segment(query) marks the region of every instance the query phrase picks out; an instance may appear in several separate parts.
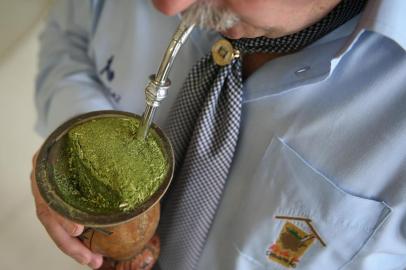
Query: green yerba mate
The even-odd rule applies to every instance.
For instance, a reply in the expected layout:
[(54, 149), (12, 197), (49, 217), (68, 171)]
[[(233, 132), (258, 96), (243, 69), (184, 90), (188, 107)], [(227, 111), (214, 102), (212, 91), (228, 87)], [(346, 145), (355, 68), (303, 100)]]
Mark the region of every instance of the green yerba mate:
[(159, 145), (160, 138), (152, 129), (145, 141), (136, 139), (136, 134), (140, 121), (134, 118), (118, 117), (107, 117), (91, 120), (73, 127), (64, 138), (62, 154), (57, 160), (53, 169), (54, 176), (58, 191), (63, 199), (68, 203), (77, 208), (90, 213), (106, 213), (131, 210), (142, 204), (152, 196), (163, 182), (169, 167), (168, 163)]

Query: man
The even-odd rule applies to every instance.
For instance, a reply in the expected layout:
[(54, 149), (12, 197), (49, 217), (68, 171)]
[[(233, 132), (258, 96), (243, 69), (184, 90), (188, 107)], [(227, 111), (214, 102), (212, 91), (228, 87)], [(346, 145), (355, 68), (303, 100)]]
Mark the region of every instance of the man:
[[(218, 27), (222, 34), (231, 39), (249, 38), (231, 42), (242, 53), (222, 69), (208, 57), (194, 68), (183, 89), (188, 91), (180, 91), (187, 75), (198, 60), (207, 54), (219, 35), (206, 30), (195, 30), (176, 61), (171, 77), (173, 83), (169, 97), (159, 111), (157, 124), (168, 125), (169, 133), (176, 136), (173, 126), (177, 119), (171, 108), (183, 103), (174, 101), (179, 91), (179, 101), (184, 93), (199, 88), (200, 83), (193, 84), (194, 78), (204, 78), (208, 72), (216, 78), (225, 79), (221, 83), (208, 85), (206, 92), (229, 96), (206, 105), (212, 116), (200, 112), (198, 123), (215, 123), (209, 128), (197, 129), (208, 133), (209, 141), (219, 141), (216, 131), (225, 132), (219, 148), (233, 158), (219, 165), (226, 168), (218, 178), (210, 176), (205, 167), (216, 168), (210, 160), (202, 162), (190, 154), (186, 155), (164, 208), (161, 229), (162, 246), (159, 264), (161, 269), (366, 269), (406, 269), (406, 183), (405, 179), (406, 127), (406, 36), (402, 30), (406, 23), (403, 13), (406, 4), (400, 0), (371, 0), (367, 2), (355, 0), (271, 0), (267, 1), (241, 0), (212, 1), (199, 8), (219, 11), (226, 19), (226, 28)], [(39, 129), (45, 135), (67, 119), (80, 113), (103, 109), (116, 109), (142, 113), (144, 106), (143, 90), (146, 78), (155, 71), (169, 38), (179, 21), (178, 17), (166, 17), (154, 10), (149, 1), (72, 1), (61, 2), (53, 12), (41, 38), (42, 46), (36, 98), (40, 117)], [(39, 218), (59, 248), (79, 262), (98, 269), (102, 263), (102, 257), (87, 250), (75, 237), (83, 231), (83, 227), (58, 217), (42, 201), (33, 182), (33, 190)], [(166, 15), (174, 15), (195, 7), (195, 0), (153, 0), (154, 7)], [(187, 173), (202, 187), (190, 189), (177, 201), (176, 182), (188, 181)], [(182, 173), (185, 163), (193, 167), (193, 161), (203, 165), (204, 176), (194, 177), (194, 172)], [(196, 200), (198, 204), (194, 216), (177, 228), (185, 228), (184, 235), (174, 226), (179, 218), (183, 220)], [(208, 15), (197, 22), (215, 28), (222, 19)], [(201, 137), (193, 135), (188, 147), (207, 142)], [(118, 265), (116, 269), (138, 269), (128, 263)], [(203, 22), (208, 18), (217, 18), (214, 24)]]

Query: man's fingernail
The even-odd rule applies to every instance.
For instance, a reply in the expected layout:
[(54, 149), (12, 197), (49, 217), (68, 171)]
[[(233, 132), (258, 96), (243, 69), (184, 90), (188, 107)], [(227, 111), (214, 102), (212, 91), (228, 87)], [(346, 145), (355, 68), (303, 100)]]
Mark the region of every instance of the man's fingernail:
[(84, 265), (88, 265), (90, 260), (89, 258), (84, 255), (80, 254), (82, 255), (78, 255), (77, 257), (77, 261), (81, 264)]
[(83, 230), (83, 227), (78, 225), (73, 225), (72, 231), (71, 235), (74, 236), (80, 236), (78, 235), (82, 234)]
[(63, 222), (62, 225), (65, 230), (69, 235), (74, 236), (79, 236), (82, 232), (82, 227), (79, 225), (66, 222)]
[(101, 267), (103, 263), (103, 257), (100, 255), (96, 255), (95, 257), (94, 255), (90, 263), (89, 264), (90, 267), (94, 269), (97, 269)]

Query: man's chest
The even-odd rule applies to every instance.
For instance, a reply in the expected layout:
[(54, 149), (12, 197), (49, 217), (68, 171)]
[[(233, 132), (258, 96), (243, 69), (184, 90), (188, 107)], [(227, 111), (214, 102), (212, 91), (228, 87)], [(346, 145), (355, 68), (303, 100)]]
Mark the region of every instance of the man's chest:
[[(239, 143), (232, 169), (202, 260), (202, 269), (271, 269), (280, 267), (280, 261), (295, 258), (298, 269), (335, 269), (350, 262), (357, 254), (383, 246), (390, 251), (387, 236), (391, 228), (385, 227), (377, 232), (379, 240), (371, 240), (378, 227), (382, 226), (389, 215), (389, 207), (401, 208), (402, 191), (406, 191), (403, 164), (405, 160), (404, 133), (406, 126), (404, 79), (405, 61), (392, 54), (369, 58), (367, 51), (350, 56), (326, 81), (319, 78), (326, 76), (322, 65), (309, 65), (304, 61), (291, 70), (284, 66), (265, 68), (251, 78), (245, 85), (245, 101)], [(112, 4), (104, 9), (109, 12), (101, 16), (90, 50), (98, 71), (98, 76), (117, 109), (141, 114), (144, 108), (144, 89), (148, 76), (156, 71), (170, 36), (178, 24), (177, 18), (167, 18), (152, 14), (149, 6), (144, 6), (147, 10), (128, 9), (129, 5)], [(316, 241), (301, 257), (297, 253), (279, 249), (286, 239), (283, 235), (288, 218), (310, 218), (327, 247)], [(157, 121), (162, 125), (191, 67), (207, 50), (190, 40), (177, 59), (171, 77), (173, 86), (169, 91), (169, 97), (160, 108)], [(311, 234), (311, 229), (304, 222), (292, 221), (305, 233)], [(377, 69), (375, 61), (381, 63), (382, 68)], [(290, 251), (298, 245), (290, 244)], [(306, 71), (312, 74), (304, 78)], [(396, 213), (396, 220), (402, 217)], [(216, 253), (217, 247), (224, 247)]]
[[(239, 144), (226, 190), (201, 261), (201, 269), (286, 269), (287, 265), (301, 269), (338, 269), (347, 265), (349, 269), (361, 269), (360, 265), (368, 265), (366, 269), (385, 269), (382, 264), (368, 263), (364, 260), (382, 249), (390, 254), (406, 248), (397, 242), (400, 236), (392, 228), (401, 227), (404, 219), (404, 193), (406, 189), (404, 163), (406, 159), (405, 121), (406, 111), (401, 104), (406, 102), (404, 71), (405, 59), (394, 53), (377, 53), (372, 60), (368, 50), (355, 50), (346, 56), (328, 78), (326, 74), (304, 80), (301, 84), (282, 80), (265, 85), (266, 77), (274, 79), (277, 67), (270, 64), (249, 79), (245, 87), (245, 99)], [(313, 228), (322, 241), (315, 237), (309, 247), (300, 248), (300, 239), (315, 235)], [(382, 46), (365, 39), (365, 45)], [(294, 233), (292, 227), (302, 231)], [(236, 258), (229, 261), (223, 258)], [(358, 68), (361, 62), (364, 68)]]

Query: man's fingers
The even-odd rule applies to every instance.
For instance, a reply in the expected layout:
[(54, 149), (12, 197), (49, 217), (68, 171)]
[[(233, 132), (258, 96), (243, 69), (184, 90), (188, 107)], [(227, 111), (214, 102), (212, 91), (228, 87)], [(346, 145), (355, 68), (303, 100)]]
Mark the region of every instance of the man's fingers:
[(82, 242), (77, 239), (70, 236), (65, 230), (57, 221), (57, 219), (44, 219), (44, 225), (47, 231), (53, 240), (56, 244), (64, 253), (73, 258), (80, 263), (87, 265), (94, 269), (98, 268), (102, 265), (103, 259), (101, 255), (92, 253), (88, 248), (84, 246)]
[(34, 168), (32, 172), (31, 173), (31, 189), (35, 202), (35, 203), (37, 207), (39, 206), (46, 205), (46, 203), (42, 198), (41, 196), (36, 182)]
[(94, 254), (77, 239), (72, 237), (80, 235), (83, 231), (83, 226), (71, 222), (64, 219), (51, 211), (43, 201), (39, 200), (37, 207), (37, 214), (38, 218), (44, 226), (48, 233), (56, 244), (64, 253), (73, 258), (80, 263), (88, 265), (94, 269), (99, 268), (102, 264), (102, 255)]
[[(75, 223), (63, 218), (51, 210), (41, 196), (35, 179), (35, 173), (31, 172), (31, 183), (32, 191), (35, 201), (36, 209), (38, 218), (44, 226), (50, 236), (56, 244), (64, 253), (73, 258), (80, 263), (87, 265), (92, 268), (95, 269), (99, 268), (103, 262), (103, 257), (90, 251), (86, 246), (75, 237), (80, 235), (84, 231), (84, 226)], [(33, 169), (35, 169), (36, 158), (37, 154), (35, 154), (33, 158)]]
[[(84, 226), (70, 221), (60, 216), (52, 211), (48, 206), (41, 196), (36, 182), (34, 173), (32, 171), (31, 176), (31, 180), (32, 192), (35, 200), (37, 211), (37, 215), (41, 222), (45, 225), (43, 220), (48, 218), (52, 219), (53, 218), (57, 219), (59, 224), (63, 227), (68, 234), (75, 237), (80, 235), (84, 231)], [(35, 165), (35, 159), (36, 154), (33, 159), (33, 165)]]
[[(75, 224), (73, 225), (66, 222), (61, 224), (55, 214), (48, 209), (42, 209), (40, 208), (37, 212), (39, 218), (41, 222), (44, 226), (48, 233), (55, 243), (64, 253), (73, 258), (78, 262), (82, 264), (87, 265), (92, 268), (95, 269), (99, 268), (103, 263), (103, 259), (101, 255), (91, 252), (88, 248), (83, 245), (83, 243), (76, 238), (71, 235), (80, 234), (82, 230), (83, 232), (83, 226)], [(62, 227), (64, 223), (68, 228)], [(73, 229), (75, 225), (77, 226), (76, 229)], [(82, 229), (77, 229), (81, 226)]]
[(55, 218), (59, 221), (58, 222), (70, 236), (76, 237), (82, 234), (84, 230), (84, 226), (83, 225), (77, 224), (60, 216), (57, 214), (55, 214)]
[(38, 150), (33, 156), (32, 161), (32, 165), (33, 169), (35, 169), (37, 157), (38, 157)]

